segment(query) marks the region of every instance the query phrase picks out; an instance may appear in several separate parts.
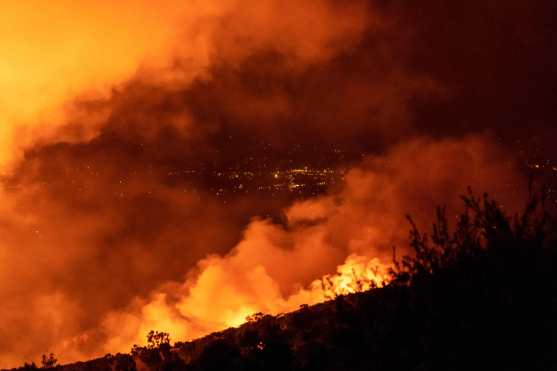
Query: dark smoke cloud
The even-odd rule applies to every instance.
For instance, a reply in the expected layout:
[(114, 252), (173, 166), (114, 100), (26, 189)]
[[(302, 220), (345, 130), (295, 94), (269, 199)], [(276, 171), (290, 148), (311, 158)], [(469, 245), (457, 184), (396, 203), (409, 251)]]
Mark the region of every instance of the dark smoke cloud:
[(502, 2), (494, 1), (474, 1), (451, 4), (435, 1), (425, 4), (396, 2), (386, 7), (391, 14), (396, 13), (403, 23), (410, 24), (413, 32), (410, 57), (408, 64), (412, 70), (426, 74), (446, 88), (445, 100), (437, 101), (420, 99), (416, 107), (416, 118), (422, 125), (423, 130), (441, 135), (456, 135), (474, 130), (490, 129), (508, 141), (520, 140), (546, 147), (555, 139), (554, 123), (557, 113), (555, 105), (551, 103), (556, 98), (557, 68), (551, 61), (557, 57), (555, 31), (557, 4), (551, 1), (530, 2), (517, 0)]

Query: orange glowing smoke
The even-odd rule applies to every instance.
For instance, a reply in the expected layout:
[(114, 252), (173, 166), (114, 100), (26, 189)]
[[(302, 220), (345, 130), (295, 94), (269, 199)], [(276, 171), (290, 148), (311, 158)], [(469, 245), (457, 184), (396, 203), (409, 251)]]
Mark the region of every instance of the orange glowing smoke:
[[(231, 272), (226, 261), (210, 259), (201, 265), (208, 264), (196, 281), (185, 283), (192, 286), (187, 294), (172, 305), (167, 293), (154, 294), (152, 301), (145, 303), (140, 302), (136, 303), (140, 308), (138, 314), (126, 313), (113, 313), (105, 320), (104, 327), (114, 335), (104, 346), (105, 352), (126, 351), (135, 343), (143, 344), (146, 334), (152, 329), (168, 332), (176, 339), (183, 341), (192, 339), (231, 327), (237, 327), (246, 322), (248, 316), (261, 312), (275, 315), (296, 310), (302, 305), (311, 305), (330, 300), (338, 296), (365, 291), (386, 285), (389, 279), (388, 267), (378, 259), (361, 256), (351, 255), (337, 269), (337, 273), (329, 274), (315, 280), (306, 288), (302, 288), (285, 298), (281, 294), (277, 283), (268, 275), (263, 267), (259, 266), (243, 272)], [(232, 280), (237, 282), (231, 285), (225, 283)]]
[[(317, 303), (335, 296), (382, 285), (388, 277), (385, 273), (392, 258), (391, 246), (405, 247), (408, 228), (404, 215), (408, 213), (423, 221), (431, 221), (435, 204), (446, 199), (451, 210), (471, 178), (475, 188), (489, 191), (502, 202), (506, 185), (515, 183), (517, 175), (504, 154), (488, 137), (474, 136), (459, 140), (434, 141), (421, 139), (403, 143), (382, 156), (366, 158), (356, 167), (347, 172), (341, 188), (323, 196), (295, 203), (284, 210), (284, 225), (266, 219), (254, 218), (244, 229), (242, 235), (227, 244), (234, 247), (217, 254), (210, 248), (225, 235), (231, 234), (215, 201), (195, 193), (164, 186), (150, 173), (137, 173), (120, 184), (119, 167), (108, 164), (104, 167), (116, 176), (82, 173), (81, 178), (87, 178), (85, 195), (67, 209), (60, 197), (71, 197), (63, 177), (50, 194), (45, 185), (34, 183), (9, 195), (10, 204), (0, 204), (7, 211), (0, 214), (0, 252), (4, 261), (9, 262), (0, 272), (3, 298), (7, 304), (0, 311), (11, 336), (3, 339), (11, 348), (0, 353), (9, 365), (37, 358), (42, 352), (53, 351), (66, 362), (117, 352), (127, 352), (133, 344), (141, 344), (150, 330), (166, 331), (176, 340), (187, 340), (243, 323), (248, 315), (258, 312), (277, 314), (297, 309), (300, 305)], [(147, 228), (146, 223), (156, 224), (155, 234), (135, 230)], [(32, 342), (26, 341), (31, 336), (17, 337), (18, 333), (43, 335)], [(144, 188), (155, 194), (157, 199), (144, 198)], [(127, 194), (126, 199), (110, 195), (121, 190)], [(165, 275), (172, 266), (178, 271), (174, 276)], [(196, 265), (191, 255), (203, 258)], [(140, 201), (139, 205), (128, 202), (127, 198)], [(91, 200), (97, 205), (91, 210)]]
[(245, 231), (243, 239), (225, 256), (212, 255), (202, 260), (183, 282), (154, 293), (151, 300), (140, 300), (126, 311), (110, 313), (104, 324), (106, 331), (112, 334), (104, 351), (126, 350), (134, 343), (142, 343), (148, 331), (152, 329), (168, 332), (176, 339), (190, 339), (245, 322), (246, 316), (258, 312), (274, 314), (296, 310), (301, 304), (315, 304), (334, 297), (383, 286), (388, 282), (394, 244), (405, 254), (409, 227), (404, 215), (409, 213), (423, 222), (418, 227), (425, 229), (433, 218), (437, 197), (448, 202), (449, 210), (455, 210), (469, 180), (473, 179), (475, 188), (486, 189), (512, 209), (513, 202), (508, 202), (506, 187), (519, 179), (506, 157), (490, 140), (482, 136), (473, 136), (460, 140), (433, 141), (427, 140), (414, 140), (395, 147), (385, 156), (367, 158), (357, 167), (348, 172), (342, 189), (329, 195), (295, 203), (284, 211), (288, 223), (286, 227), (274, 224), (267, 220), (253, 220)]
[[(362, 31), (368, 20), (361, 5), (333, 9), (327, 0), (314, 0), (307, 2), (285, 2), (277, 0), (187, 0), (166, 0), (155, 2), (144, 0), (89, 0), (81, 1), (61, 0), (50, 2), (38, 0), (12, 1), (2, 1), (0, 16), (0, 138), (0, 169), (11, 161), (20, 157), (22, 151), (38, 138), (47, 137), (50, 141), (69, 140), (55, 130), (66, 122), (68, 103), (78, 96), (101, 97), (107, 94), (111, 88), (135, 74), (141, 73), (143, 78), (185, 83), (205, 74), (213, 59), (223, 59), (230, 63), (236, 63), (254, 51), (264, 48), (274, 48), (292, 56), (292, 64), (300, 63), (304, 64), (330, 56), (337, 50), (349, 47)], [(95, 135), (97, 128), (93, 119), (86, 119), (88, 127), (78, 140), (86, 140)], [(339, 11), (347, 16), (338, 18)]]
[(0, 116), (0, 165), (17, 156), (15, 149), (26, 145), (36, 134), (51, 130), (63, 119), (62, 104), (79, 94), (90, 92), (101, 93), (108, 90), (111, 85), (130, 77), (142, 63), (159, 63), (167, 57), (175, 38), (178, 21), (185, 11), (181, 1), (166, 0), (153, 7), (149, 1), (76, 1), (64, 0), (49, 2), (37, 0), (13, 1), (3, 1), (0, 16)]
[[(197, 252), (184, 252), (184, 273), (192, 266), (191, 255), (212, 252), (214, 238), (199, 235), (206, 233), (232, 240), (232, 227), (213, 221), (213, 232), (207, 232), (209, 220), (217, 220), (225, 214), (206, 205), (217, 202), (205, 199), (201, 202), (198, 194), (169, 188), (156, 176), (142, 174), (127, 182), (116, 179), (125, 169), (121, 163), (102, 160), (104, 172), (87, 168), (88, 164), (71, 165), (72, 156), (47, 159), (42, 165), (35, 166), (29, 152), (53, 144), (80, 144), (93, 142), (101, 131), (123, 122), (146, 137), (161, 125), (163, 112), (148, 112), (155, 117), (109, 121), (114, 113), (111, 99), (119, 93), (130, 80), (151, 83), (165, 91), (187, 89), (193, 79), (211, 80), (211, 66), (223, 63), (234, 66), (257, 52), (271, 50), (287, 56), (289, 69), (298, 71), (331, 58), (357, 44), (370, 21), (365, 1), (355, 1), (348, 6), (327, 0), (296, 1), (270, 0), (126, 0), (119, 1), (97, 0), (72, 1), (8, 0), (2, 2), (0, 17), (0, 170), (1, 176), (30, 177), (13, 188), (0, 188), (0, 255), (3, 266), (0, 283), (3, 300), (11, 303), (0, 310), (7, 335), (0, 345), (0, 368), (35, 359), (43, 352), (54, 351), (66, 362), (100, 354), (105, 343), (107, 351), (125, 350), (130, 341), (118, 342), (114, 330), (141, 335), (139, 341), (143, 339), (142, 328), (170, 329), (176, 339), (187, 321), (178, 309), (160, 304), (174, 298), (155, 294), (151, 305), (136, 305), (141, 313), (124, 313), (125, 320), (102, 329), (98, 326), (109, 308), (121, 308), (129, 303), (128, 297), (139, 296), (138, 303), (152, 291), (129, 277), (120, 277), (122, 269), (132, 271), (156, 285), (169, 278), (158, 276), (152, 260), (143, 248), (150, 242), (121, 240), (111, 247), (110, 258), (100, 261), (109, 242), (130, 221), (137, 222), (139, 212), (130, 210), (136, 200), (144, 200), (147, 187), (154, 202), (168, 206), (171, 231), (159, 231), (150, 248), (162, 262), (164, 246), (176, 246), (188, 238), (195, 241)], [(182, 334), (184, 338), (221, 326), (222, 321), (203, 317), (204, 293), (192, 297), (191, 315), (204, 318)], [(182, 226), (190, 208), (208, 214), (195, 233), (183, 238)], [(237, 303), (241, 310), (221, 308), (227, 323), (237, 323), (259, 307)], [(107, 290), (106, 300), (95, 300), (94, 283), (111, 276), (118, 284)], [(105, 109), (93, 113), (82, 108), (82, 101), (108, 102)], [(118, 184), (131, 200), (128, 204), (114, 203), (114, 184)], [(192, 120), (185, 113), (176, 120), (180, 127), (187, 127)], [(65, 178), (69, 169), (81, 169), (82, 165), (87, 172)], [(89, 272), (68, 279), (77, 265)], [(51, 162), (64, 169), (59, 174), (45, 169)], [(84, 181), (79, 191), (65, 188), (76, 182)], [(37, 180), (47, 173), (53, 183)], [(24, 340), (32, 335), (42, 334), (32, 342)], [(20, 268), (30, 264), (32, 268), (24, 274)], [(107, 315), (105, 323), (109, 324), (113, 316)], [(153, 213), (160, 211), (160, 207), (153, 207)], [(234, 303), (233, 293), (227, 299)]]

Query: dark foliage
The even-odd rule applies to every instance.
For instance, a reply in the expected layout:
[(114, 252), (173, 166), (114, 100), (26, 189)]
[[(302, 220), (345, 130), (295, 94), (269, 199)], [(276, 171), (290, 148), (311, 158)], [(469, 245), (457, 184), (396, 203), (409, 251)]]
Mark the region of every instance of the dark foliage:
[(157, 371), (164, 371), (183, 370), (186, 365), (173, 349), (170, 344), (170, 337), (168, 333), (154, 331), (150, 331), (147, 336), (147, 346), (145, 347), (134, 345), (131, 351), (132, 356), (135, 359), (139, 360), (152, 370)]
[(50, 355), (43, 354), (42, 357), (42, 362), (41, 360), (42, 367), (40, 368), (54, 368), (57, 366), (58, 362), (58, 361), (54, 354), (52, 353), (48, 354)]

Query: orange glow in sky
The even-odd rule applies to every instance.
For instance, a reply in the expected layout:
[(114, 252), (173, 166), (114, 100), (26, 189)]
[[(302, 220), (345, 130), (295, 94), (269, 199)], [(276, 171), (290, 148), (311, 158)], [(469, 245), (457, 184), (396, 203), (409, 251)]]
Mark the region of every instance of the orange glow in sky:
[(61, 106), (64, 102), (77, 94), (94, 91), (99, 92), (111, 85), (128, 77), (144, 62), (159, 62), (161, 56), (169, 50), (179, 17), (176, 0), (158, 2), (156, 8), (148, 1), (124, 1), (90, 0), (81, 1), (59, 0), (49, 2), (38, 0), (2, 1), (0, 19), (0, 167), (18, 155), (15, 144), (22, 144), (31, 139), (31, 133), (24, 134), (20, 131), (23, 127), (28, 131), (51, 125), (60, 120)]

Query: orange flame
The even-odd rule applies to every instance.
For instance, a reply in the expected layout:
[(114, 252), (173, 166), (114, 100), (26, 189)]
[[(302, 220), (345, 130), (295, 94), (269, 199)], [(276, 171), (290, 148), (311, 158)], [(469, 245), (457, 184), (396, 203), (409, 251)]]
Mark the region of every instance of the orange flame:
[(322, 291), (322, 297), (324, 301), (338, 296), (367, 291), (371, 289), (383, 287), (389, 282), (388, 267), (376, 258), (369, 259), (368, 257), (354, 255), (350, 255), (346, 260), (346, 262), (337, 268), (337, 273), (333, 275), (326, 275), (320, 280), (314, 281), (311, 286), (313, 290)]

